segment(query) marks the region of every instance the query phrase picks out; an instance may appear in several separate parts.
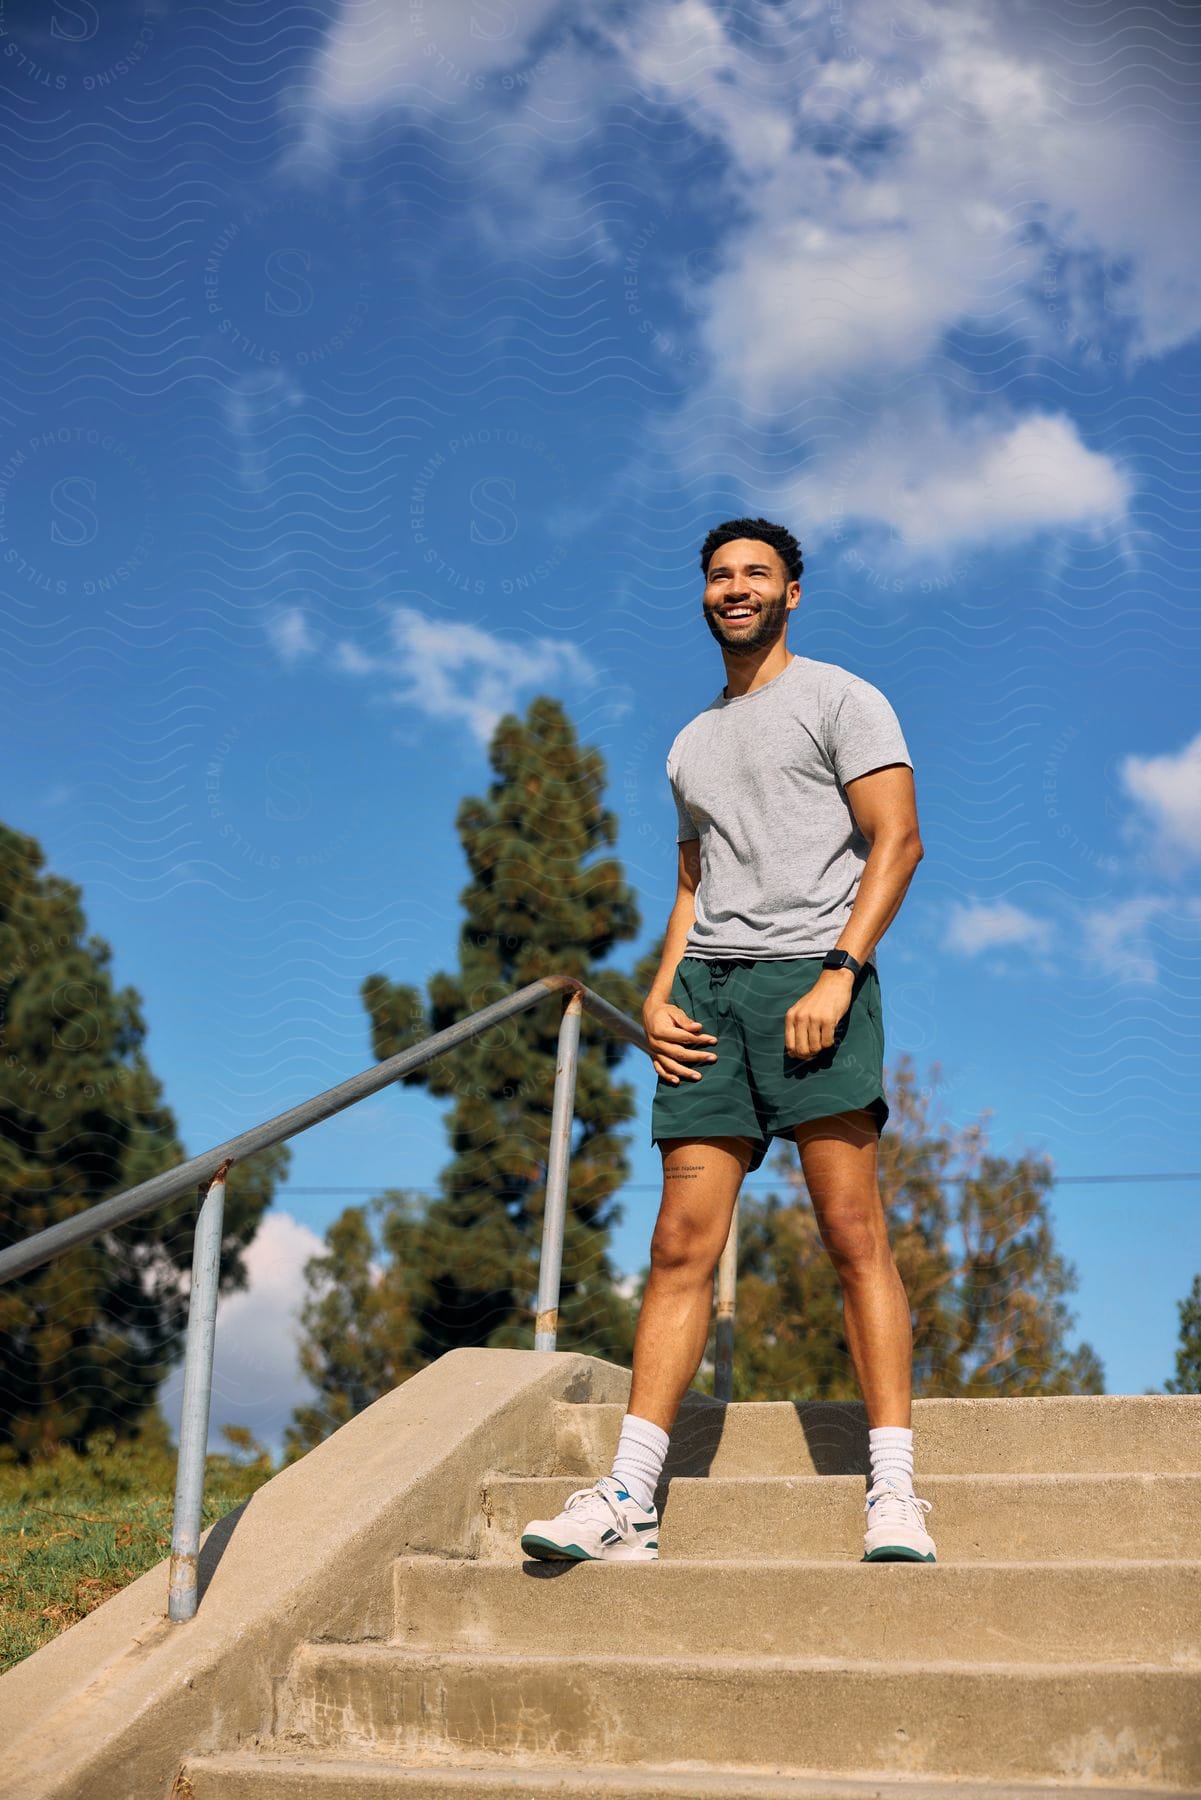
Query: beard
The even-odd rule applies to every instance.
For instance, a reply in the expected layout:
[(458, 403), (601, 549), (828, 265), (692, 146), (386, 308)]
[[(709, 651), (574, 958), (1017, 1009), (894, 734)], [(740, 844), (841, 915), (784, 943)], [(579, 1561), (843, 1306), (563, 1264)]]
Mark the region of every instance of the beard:
[(728, 628), (718, 608), (704, 608), (705, 618), (713, 637), (727, 654), (734, 656), (741, 654), (754, 655), (772, 644), (781, 635), (788, 613), (785, 597), (782, 593), (778, 599), (763, 602), (761, 609), (746, 628)]

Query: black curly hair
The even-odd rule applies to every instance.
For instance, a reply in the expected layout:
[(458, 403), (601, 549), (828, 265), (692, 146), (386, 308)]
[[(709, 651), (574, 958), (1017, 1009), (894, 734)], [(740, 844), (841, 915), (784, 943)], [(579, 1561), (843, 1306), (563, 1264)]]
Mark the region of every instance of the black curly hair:
[(701, 549), (700, 562), (701, 569), (707, 580), (710, 561), (717, 549), (727, 542), (745, 538), (766, 542), (776, 550), (785, 566), (788, 580), (799, 580), (803, 570), (801, 547), (794, 535), (785, 527), (762, 518), (738, 518), (716, 526), (708, 534)]

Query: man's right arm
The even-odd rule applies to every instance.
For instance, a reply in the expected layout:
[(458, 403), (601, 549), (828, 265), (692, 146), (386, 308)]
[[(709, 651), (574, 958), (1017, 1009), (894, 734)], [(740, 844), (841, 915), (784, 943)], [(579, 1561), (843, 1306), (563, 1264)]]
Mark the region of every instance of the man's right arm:
[(644, 1010), (667, 1002), (678, 964), (684, 955), (687, 939), (695, 920), (695, 894), (701, 878), (700, 841), (699, 837), (684, 840), (678, 844), (678, 874), (676, 898), (668, 921), (660, 966), (644, 1004)]

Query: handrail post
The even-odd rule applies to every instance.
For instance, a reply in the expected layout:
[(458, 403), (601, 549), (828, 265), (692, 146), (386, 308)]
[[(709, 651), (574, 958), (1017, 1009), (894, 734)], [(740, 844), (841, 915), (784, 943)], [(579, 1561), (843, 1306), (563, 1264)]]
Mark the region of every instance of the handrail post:
[(576, 1074), (583, 1002), (581, 992), (575, 991), (565, 997), (559, 1033), (547, 1169), (547, 1177), (536, 1318), (535, 1351), (555, 1351), (556, 1344), (567, 1199), (567, 1182), (571, 1148)]
[(232, 1162), (229, 1158), (217, 1170), (199, 1209), (194, 1236), (171, 1546), (168, 1618), (175, 1623), (194, 1618), (198, 1601), (198, 1551), (207, 1450), (226, 1176)]
[(732, 1401), (738, 1249), (739, 1203), (736, 1198), (727, 1239), (718, 1264), (715, 1339), (714, 1394), (719, 1401)]

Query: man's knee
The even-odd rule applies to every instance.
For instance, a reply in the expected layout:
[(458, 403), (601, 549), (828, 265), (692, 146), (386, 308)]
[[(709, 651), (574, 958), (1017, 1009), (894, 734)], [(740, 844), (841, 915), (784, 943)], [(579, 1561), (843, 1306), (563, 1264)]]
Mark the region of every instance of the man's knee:
[(880, 1220), (871, 1213), (856, 1209), (843, 1212), (826, 1213), (819, 1220), (819, 1231), (828, 1253), (839, 1272), (851, 1272), (872, 1266), (891, 1255), (887, 1234)]
[(650, 1239), (650, 1266), (658, 1274), (689, 1274), (703, 1277), (708, 1263), (710, 1275), (717, 1258), (711, 1250), (711, 1235), (694, 1219), (674, 1219), (661, 1214)]
[(664, 1197), (650, 1240), (650, 1266), (665, 1274), (687, 1274), (701, 1280), (712, 1274), (727, 1238), (733, 1208), (722, 1195), (711, 1195), (706, 1203), (697, 1194), (684, 1197), (667, 1192)]

